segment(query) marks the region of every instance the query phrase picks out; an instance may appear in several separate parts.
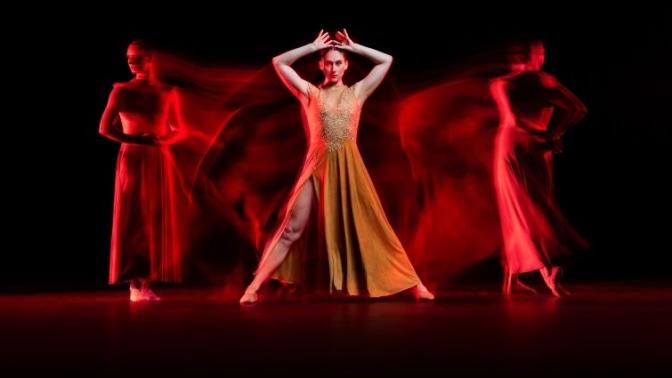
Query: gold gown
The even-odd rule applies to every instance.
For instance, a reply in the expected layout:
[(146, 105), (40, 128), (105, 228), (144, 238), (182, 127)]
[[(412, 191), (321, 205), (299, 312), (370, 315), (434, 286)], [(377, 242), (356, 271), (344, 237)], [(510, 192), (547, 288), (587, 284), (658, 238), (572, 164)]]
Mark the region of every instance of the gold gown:
[[(350, 295), (366, 295), (373, 297), (391, 295), (416, 286), (420, 281), (404, 249), (388, 221), (357, 147), (356, 140), (362, 104), (354, 92), (354, 87), (339, 85), (326, 89), (321, 89), (309, 84), (309, 94), (302, 104), (304, 123), (309, 142), (308, 152), (302, 171), (285, 207), (280, 225), (262, 254), (262, 263), (277, 243), (289, 222), (291, 213), (298, 196), (307, 181), (311, 180), (314, 190), (313, 215), (317, 215), (317, 246), (306, 243), (312, 227), (307, 226), (300, 240), (291, 245), (287, 257), (273, 277), (285, 282), (298, 283), (307, 281), (310, 269), (307, 261), (316, 254), (326, 255), (329, 291), (344, 291)], [(324, 101), (325, 95), (336, 100), (332, 105)]]

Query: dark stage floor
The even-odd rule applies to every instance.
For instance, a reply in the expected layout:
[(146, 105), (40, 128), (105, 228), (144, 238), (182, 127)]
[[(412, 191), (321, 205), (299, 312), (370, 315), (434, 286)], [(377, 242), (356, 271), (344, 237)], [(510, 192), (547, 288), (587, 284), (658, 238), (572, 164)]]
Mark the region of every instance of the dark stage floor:
[(584, 376), (588, 374), (595, 376), (672, 376), (672, 285), (602, 284), (570, 285), (571, 296), (559, 299), (544, 295), (518, 295), (506, 301), (494, 290), (462, 290), (443, 293), (435, 303), (416, 303), (400, 298), (382, 301), (348, 300), (344, 299), (276, 300), (242, 308), (234, 302), (236, 293), (206, 289), (159, 289), (163, 299), (160, 303), (130, 304), (124, 291), (0, 295), (0, 377), (20, 376), (6, 373), (59, 371), (80, 372), (87, 376), (200, 376), (210, 372), (255, 376), (263, 371), (278, 376), (394, 376), (415, 370), (419, 376), (447, 377), (468, 376)]

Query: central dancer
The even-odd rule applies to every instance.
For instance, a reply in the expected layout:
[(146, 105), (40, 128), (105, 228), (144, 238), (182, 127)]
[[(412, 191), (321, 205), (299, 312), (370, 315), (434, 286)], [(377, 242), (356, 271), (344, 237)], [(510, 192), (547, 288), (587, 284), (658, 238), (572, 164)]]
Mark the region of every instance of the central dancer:
[[(393, 61), (392, 56), (353, 42), (344, 28), (332, 40), (327, 32), (321, 31), (315, 41), (277, 56), (272, 61), (280, 78), (290, 91), (301, 102), (309, 143), (308, 153), (300, 176), (291, 193), (279, 227), (263, 252), (255, 277), (240, 300), (243, 305), (258, 302), (258, 289), (272, 275), (284, 282), (298, 283), (304, 280), (305, 244), (300, 242), (309, 219), (313, 203), (317, 205), (318, 223), (320, 227), (320, 239), (324, 244), (328, 258), (330, 291), (343, 291), (348, 294), (375, 297), (387, 296), (411, 289), (416, 298), (431, 300), (435, 297), (421, 282), (397, 236), (388, 221), (357, 147), (356, 141), (362, 105), (383, 80)], [(298, 59), (318, 51), (322, 54), (318, 64), (324, 77), (317, 87), (299, 76), (291, 66)], [(375, 65), (367, 76), (352, 86), (343, 84), (343, 77), (348, 67), (347, 53), (359, 54), (373, 61)]]

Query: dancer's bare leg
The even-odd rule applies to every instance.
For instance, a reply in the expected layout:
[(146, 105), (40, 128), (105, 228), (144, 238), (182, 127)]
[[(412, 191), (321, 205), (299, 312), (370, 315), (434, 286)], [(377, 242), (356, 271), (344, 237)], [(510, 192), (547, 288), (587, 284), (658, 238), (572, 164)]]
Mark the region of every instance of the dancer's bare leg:
[(313, 196), (313, 186), (311, 181), (307, 181), (303, 187), (291, 211), (290, 220), (277, 243), (273, 246), (268, 255), (260, 264), (257, 270), (255, 278), (246, 290), (240, 301), (241, 304), (248, 304), (255, 303), (258, 299), (257, 292), (261, 286), (268, 278), (280, 265), (285, 259), (292, 244), (300, 238), (309, 219)]
[(512, 289), (512, 282), (514, 278), (514, 276), (507, 268), (504, 273), (504, 278), (502, 288), (502, 293), (506, 296), (507, 296), (511, 295)]

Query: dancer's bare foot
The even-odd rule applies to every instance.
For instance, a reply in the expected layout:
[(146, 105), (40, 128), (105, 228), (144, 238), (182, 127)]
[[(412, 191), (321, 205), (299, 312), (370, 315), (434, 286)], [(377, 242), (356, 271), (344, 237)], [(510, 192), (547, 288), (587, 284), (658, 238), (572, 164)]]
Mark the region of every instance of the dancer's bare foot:
[(534, 288), (524, 283), (517, 277), (513, 279), (513, 289), (519, 291), (525, 291), (530, 292), (534, 294), (538, 294), (538, 291)]
[(138, 281), (140, 281), (140, 291), (139, 296), (140, 300), (145, 301), (160, 301), (160, 299), (150, 288), (150, 282), (147, 280), (143, 279)]
[(155, 294), (149, 287), (143, 287), (140, 291), (140, 296), (141, 300), (150, 301), (161, 301), (160, 297)]
[(247, 305), (256, 303), (258, 300), (257, 290), (252, 289), (248, 288), (240, 299), (239, 302), (241, 304)]
[(563, 272), (562, 268), (558, 268), (553, 279), (555, 283), (557, 291), (562, 295), (564, 296), (571, 295), (571, 292), (567, 290), (564, 286), (560, 284), (560, 276), (561, 276)]
[(433, 294), (421, 283), (414, 287), (413, 291), (414, 297), (415, 295), (416, 300), (434, 300), (435, 298), (434, 294)]
[(142, 301), (140, 289), (137, 288), (132, 285), (130, 287), (130, 301), (133, 302), (137, 302)]
[(548, 268), (542, 268), (540, 272), (541, 272), (542, 277), (547, 286), (550, 290), (553, 295), (557, 297), (562, 297), (558, 289), (556, 284), (557, 276), (560, 270), (560, 268), (556, 266), (550, 268), (550, 273)]
[(569, 291), (563, 286), (556, 282), (556, 288), (559, 293), (563, 296), (567, 296), (571, 295), (571, 292)]
[(145, 280), (135, 280), (130, 283), (129, 289), (130, 291), (130, 302), (153, 301), (160, 301), (160, 297), (159, 297), (151, 290), (149, 286), (149, 282)]

